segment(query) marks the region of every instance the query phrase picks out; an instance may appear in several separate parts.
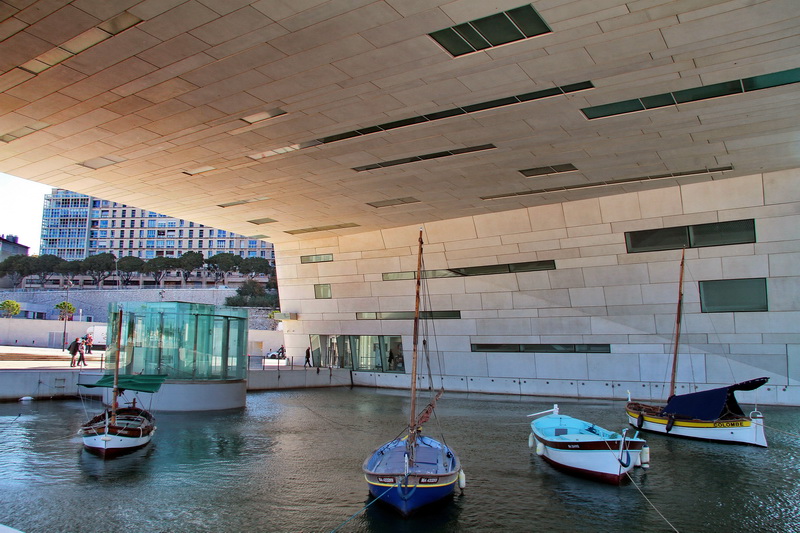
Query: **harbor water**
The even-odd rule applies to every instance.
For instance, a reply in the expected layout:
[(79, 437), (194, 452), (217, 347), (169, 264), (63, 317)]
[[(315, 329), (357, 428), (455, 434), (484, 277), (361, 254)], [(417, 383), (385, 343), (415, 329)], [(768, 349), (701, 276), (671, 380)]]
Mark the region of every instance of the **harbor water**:
[(30, 533), (123, 531), (128, 532), (420, 532), (669, 532), (800, 532), (800, 408), (763, 407), (769, 448), (699, 442), (646, 434), (651, 450), (651, 469), (634, 469), (631, 480), (617, 487), (569, 476), (548, 466), (528, 448), (529, 415), (559, 404), (561, 412), (619, 432), (625, 426), (624, 402), (535, 398), (446, 393), (424, 431), (434, 437), (441, 426), (447, 443), (459, 453), (466, 475), (466, 489), (444, 504), (405, 520), (379, 504), (371, 505), (361, 468), (363, 460), (377, 446), (401, 433), (407, 421), (408, 398), (402, 391), (336, 388), (249, 393), (246, 409), (211, 413), (157, 413), (158, 430), (150, 447), (107, 461), (85, 452), (75, 430), (97, 406), (76, 400), (0, 403), (0, 523)]

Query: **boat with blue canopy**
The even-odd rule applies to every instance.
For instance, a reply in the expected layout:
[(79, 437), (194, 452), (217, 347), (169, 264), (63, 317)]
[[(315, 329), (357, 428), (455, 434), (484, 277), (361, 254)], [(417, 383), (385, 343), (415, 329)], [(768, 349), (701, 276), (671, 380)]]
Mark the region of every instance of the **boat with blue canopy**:
[(756, 390), (768, 382), (769, 377), (762, 377), (708, 390), (676, 395), (676, 380), (682, 313), (685, 248), (681, 257), (678, 287), (679, 288), (669, 393), (666, 404), (656, 405), (632, 401), (629, 392), (626, 413), (630, 425), (642, 430), (675, 436), (703, 440), (754, 445), (764, 447), (768, 446), (764, 431), (764, 419), (762, 413), (756, 409), (746, 415), (735, 397), (735, 392)]

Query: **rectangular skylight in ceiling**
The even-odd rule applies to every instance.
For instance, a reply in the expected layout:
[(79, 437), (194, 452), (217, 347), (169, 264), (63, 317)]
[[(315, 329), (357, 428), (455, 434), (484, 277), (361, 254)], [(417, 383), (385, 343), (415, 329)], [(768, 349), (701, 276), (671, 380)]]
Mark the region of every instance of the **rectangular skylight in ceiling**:
[(30, 73), (36, 75), (92, 47), (141, 22), (140, 18), (128, 12), (124, 12), (119, 15), (83, 32), (79, 35), (49, 50), (18, 67), (20, 69)]
[(109, 156), (94, 158), (80, 163), (78, 164), (92, 169), (97, 169), (123, 162), (127, 159), (116, 156)]
[(456, 32), (475, 50), (480, 50), (492, 47), (492, 44), (485, 39), (475, 28), (468, 23), (464, 24), (460, 24), (452, 28)]
[(286, 114), (286, 111), (279, 108), (275, 108), (266, 111), (253, 114), (242, 118), (246, 122), (252, 124), (273, 118)]
[(698, 101), (786, 85), (800, 82), (800, 68), (778, 72), (704, 86), (686, 89), (669, 93), (665, 93), (589, 107), (580, 109), (588, 119), (593, 119), (607, 117), (673, 105)]
[(238, 200), (220, 204), (218, 204), (218, 207), (226, 208), (261, 201), (271, 199), (267, 196), (263, 196), (265, 197), (261, 197), (249, 199)]
[(417, 203), (421, 201), (417, 199), (412, 197), (406, 197), (400, 198), (379, 201), (373, 202), (368, 202), (367, 205), (377, 208), (408, 204), (413, 203)]
[(406, 164), (426, 160), (434, 159), (493, 149), (497, 147), (492, 144), (486, 144), (477, 146), (461, 148), (451, 150), (413, 156), (356, 167), (352, 169), (358, 172)]
[(184, 170), (183, 173), (189, 175), (194, 175), (211, 171), (216, 169), (216, 167), (206, 165), (206, 166), (197, 167), (192, 169)]
[(531, 177), (549, 175), (560, 173), (573, 172), (578, 170), (573, 164), (560, 164), (558, 165), (546, 166), (520, 170), (519, 172), (527, 177)]
[(800, 68), (796, 68), (789, 70), (746, 78), (742, 80), (743, 87), (745, 91), (751, 91), (768, 88), (800, 82)]
[(493, 46), (497, 46), (508, 43), (524, 39), (525, 35), (522, 33), (505, 13), (500, 13), (472, 21), (472, 26), (490, 42)]
[(494, 14), (434, 32), (428, 35), (454, 57), (456, 57), (497, 46), (514, 42), (552, 32), (547, 24), (530, 4), (507, 11)]
[(693, 88), (673, 92), (672, 94), (677, 104), (719, 97), (743, 92), (742, 86), (739, 79), (734, 81), (726, 82)]
[(345, 223), (341, 224), (325, 226), (320, 226), (308, 228), (304, 228), (295, 230), (289, 230), (284, 232), (288, 234), (293, 235), (308, 233), (325, 231), (329, 231), (337, 229), (342, 229), (355, 227), (359, 227), (359, 225), (354, 223)]
[(567, 186), (562, 186), (508, 193), (480, 197), (481, 200), (493, 200), (546, 193), (561, 192), (580, 189), (606, 187), (620, 185), (633, 182), (640, 182), (687, 176), (727, 172), (734, 169), (732, 166), (701, 169), (686, 171), (635, 177), (612, 180), (595, 183), (591, 183)]
[(578, 83), (544, 89), (536, 91), (468, 105), (386, 123), (375, 126), (371, 126), (348, 132), (341, 133), (317, 139), (300, 145), (302, 149), (306, 145), (331, 143), (351, 138), (380, 132), (416, 124), (424, 123), (447, 118), (516, 104), (595, 88), (591, 80)]
[(45, 128), (49, 126), (50, 124), (38, 121), (0, 136), (0, 142), (8, 143), (25, 136)]

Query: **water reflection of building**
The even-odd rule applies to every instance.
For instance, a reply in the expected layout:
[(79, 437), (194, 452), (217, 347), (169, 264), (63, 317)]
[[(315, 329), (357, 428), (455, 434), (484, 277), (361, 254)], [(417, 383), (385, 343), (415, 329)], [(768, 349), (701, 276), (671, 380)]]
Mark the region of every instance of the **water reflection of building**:
[[(215, 410), (241, 407), (245, 406), (248, 329), (248, 310), (203, 304), (179, 302), (126, 302), (109, 305), (109, 348), (106, 352), (105, 368), (112, 369), (116, 362), (117, 331), (121, 331), (121, 347), (120, 372), (131, 374), (167, 374), (168, 380), (162, 388), (154, 405), (155, 410), (178, 411)], [(123, 309), (122, 328), (118, 330), (119, 308)]]

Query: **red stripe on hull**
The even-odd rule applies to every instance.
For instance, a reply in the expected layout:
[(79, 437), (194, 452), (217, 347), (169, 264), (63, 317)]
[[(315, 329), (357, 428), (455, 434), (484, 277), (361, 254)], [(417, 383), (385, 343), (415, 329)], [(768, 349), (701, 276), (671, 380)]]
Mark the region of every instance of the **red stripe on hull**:
[(623, 478), (627, 477), (625, 473), (616, 475), (587, 470), (568, 466), (554, 461), (546, 456), (542, 456), (543, 459), (558, 470), (581, 477), (592, 479), (615, 485), (619, 485)]

